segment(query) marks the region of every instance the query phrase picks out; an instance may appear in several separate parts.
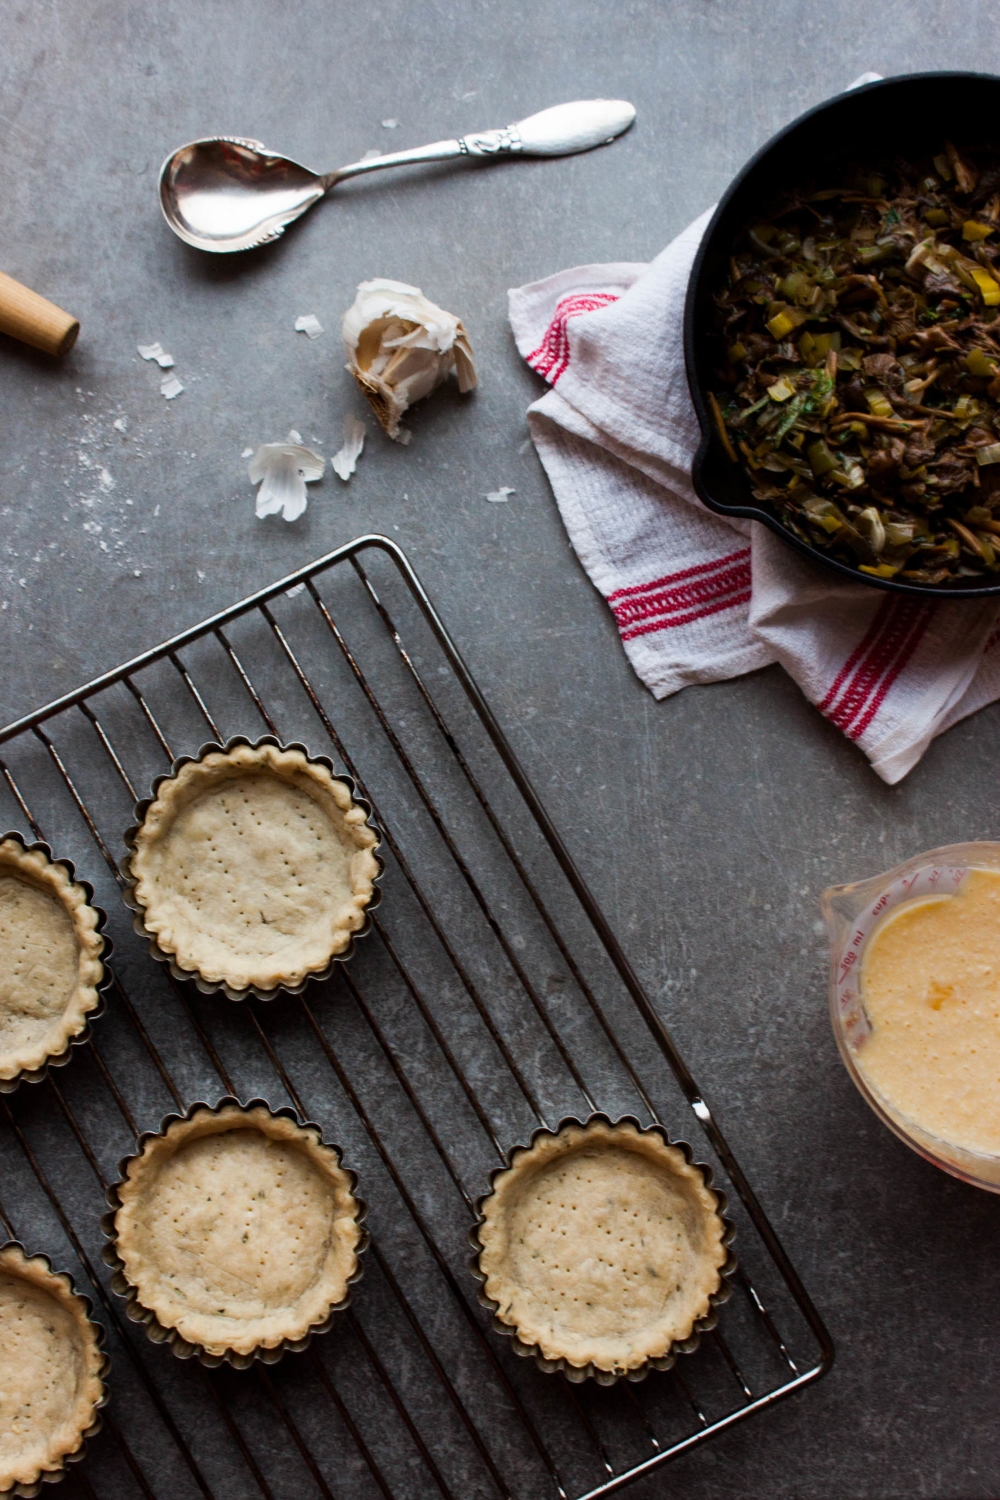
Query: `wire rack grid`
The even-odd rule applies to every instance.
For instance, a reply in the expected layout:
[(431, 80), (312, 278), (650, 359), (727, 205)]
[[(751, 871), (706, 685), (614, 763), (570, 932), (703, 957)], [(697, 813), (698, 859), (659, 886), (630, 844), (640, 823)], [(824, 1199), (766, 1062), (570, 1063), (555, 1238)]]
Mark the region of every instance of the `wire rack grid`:
[[(688, 1069), (401, 549), (388, 538), (366, 535), (0, 732), (0, 823), (44, 839), (94, 885), (116, 947), (106, 1011), (70, 1066), (0, 1097), (0, 1229), (73, 1269), (106, 1328), (113, 1370), (104, 1432), (66, 1478), (64, 1492), (104, 1497), (385, 1499), (598, 1500), (819, 1378), (832, 1362), (831, 1340)], [(119, 1160), (164, 1113), (225, 1094), (292, 1106), (340, 1146), (370, 1205), (368, 1266), (350, 1308), (305, 1352), (241, 1373), (177, 1360), (129, 1323), (102, 1261), (101, 1212)], [(597, 1111), (660, 1122), (710, 1165), (737, 1224), (735, 1293), (697, 1351), (640, 1384), (574, 1385), (519, 1358), (491, 1328), (468, 1265), (468, 1234), (490, 1171), (537, 1127)], [(371, 932), (330, 980), (269, 1003), (202, 996), (151, 960), (120, 902), (122, 838), (135, 805), (176, 756), (237, 734), (303, 741), (354, 777), (382, 829), (387, 869)]]

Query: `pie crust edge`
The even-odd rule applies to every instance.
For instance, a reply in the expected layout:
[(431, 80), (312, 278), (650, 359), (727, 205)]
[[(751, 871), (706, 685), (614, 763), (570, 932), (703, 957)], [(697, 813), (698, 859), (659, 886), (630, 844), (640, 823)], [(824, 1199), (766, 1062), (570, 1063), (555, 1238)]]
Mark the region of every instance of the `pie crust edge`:
[[(363, 1248), (362, 1203), (352, 1188), (352, 1174), (341, 1165), (339, 1149), (322, 1141), (317, 1126), (300, 1124), (261, 1105), (226, 1104), (220, 1109), (201, 1108), (186, 1117), (173, 1119), (163, 1131), (144, 1140), (139, 1154), (128, 1160), (125, 1178), (115, 1186), (119, 1206), (113, 1216), (115, 1247), (124, 1277), (140, 1307), (152, 1314), (163, 1328), (212, 1355), (249, 1355), (259, 1348), (268, 1349), (303, 1338), (343, 1302), (358, 1271), (360, 1253)], [(244, 1128), (255, 1128), (275, 1140), (302, 1148), (332, 1183), (335, 1211), (332, 1233), (335, 1242), (328, 1255), (326, 1274), (318, 1279), (298, 1302), (299, 1316), (275, 1327), (277, 1315), (243, 1321), (244, 1333), (220, 1341), (214, 1318), (201, 1313), (186, 1314), (174, 1299), (149, 1281), (159, 1279), (156, 1267), (133, 1242), (135, 1229), (141, 1225), (147, 1180), (187, 1141)]]
[[(688, 1161), (678, 1146), (668, 1144), (656, 1130), (643, 1130), (629, 1119), (614, 1123), (597, 1118), (587, 1122), (569, 1121), (536, 1136), (531, 1146), (518, 1148), (510, 1155), (509, 1164), (493, 1177), (491, 1191), (480, 1201), (480, 1221), (475, 1232), (480, 1248), (478, 1267), (486, 1297), (498, 1306), (494, 1318), (512, 1331), (523, 1346), (536, 1349), (548, 1361), (562, 1361), (575, 1369), (587, 1368), (624, 1373), (666, 1356), (674, 1345), (690, 1337), (700, 1319), (710, 1312), (712, 1296), (719, 1291), (728, 1256), (727, 1229), (716, 1194), (706, 1183), (703, 1170)], [(651, 1324), (648, 1333), (628, 1339), (632, 1352), (621, 1360), (610, 1357), (604, 1349), (569, 1352), (555, 1343), (548, 1329), (536, 1326), (529, 1317), (505, 1315), (502, 1309), (510, 1308), (518, 1285), (505, 1276), (504, 1217), (519, 1181), (546, 1162), (567, 1154), (566, 1148), (600, 1143), (629, 1149), (633, 1142), (647, 1159), (658, 1158), (671, 1177), (684, 1183), (689, 1196), (705, 1216), (706, 1236), (700, 1277), (690, 1283), (691, 1312), (683, 1327)]]
[(84, 1030), (88, 1016), (100, 1003), (99, 988), (105, 973), (101, 957), (106, 943), (98, 927), (100, 915), (83, 886), (72, 880), (64, 864), (51, 858), (41, 848), (27, 848), (15, 835), (7, 835), (0, 840), (0, 877), (9, 871), (57, 901), (71, 918), (78, 949), (77, 982), (60, 1017), (54, 1018), (46, 1036), (34, 1045), (34, 1049), (17, 1052), (0, 1052), (0, 1079), (7, 1080), (42, 1067), (48, 1059), (61, 1055), (71, 1040)]
[(84, 1376), (72, 1413), (72, 1424), (77, 1433), (76, 1441), (70, 1447), (52, 1440), (42, 1466), (15, 1472), (0, 1466), (0, 1493), (5, 1493), (17, 1484), (32, 1485), (44, 1474), (60, 1470), (68, 1458), (79, 1451), (89, 1430), (94, 1424), (98, 1406), (103, 1402), (106, 1392), (102, 1377), (107, 1367), (106, 1358), (100, 1346), (100, 1328), (90, 1316), (86, 1300), (72, 1289), (68, 1275), (53, 1271), (42, 1255), (29, 1256), (16, 1241), (0, 1245), (0, 1270), (40, 1288), (70, 1313), (80, 1336), (79, 1346), (84, 1355)]

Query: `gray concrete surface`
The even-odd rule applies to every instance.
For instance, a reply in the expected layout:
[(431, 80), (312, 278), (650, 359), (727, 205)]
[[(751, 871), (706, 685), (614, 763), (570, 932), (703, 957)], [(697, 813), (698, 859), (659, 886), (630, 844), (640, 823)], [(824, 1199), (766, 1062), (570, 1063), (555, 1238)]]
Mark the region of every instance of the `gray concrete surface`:
[[(821, 6), (794, 0), (560, 0), (542, 7), (519, 0), (401, 0), (140, 4), (119, 0), (0, 2), (0, 190), (3, 268), (79, 314), (84, 332), (62, 366), (0, 340), (0, 719), (3, 723), (362, 531), (382, 529), (405, 546), (689, 1058), (837, 1340), (838, 1365), (822, 1385), (682, 1460), (646, 1486), (646, 1495), (963, 1500), (1000, 1493), (996, 1414), (1000, 1311), (995, 1292), (1000, 1202), (937, 1173), (889, 1136), (852, 1090), (829, 1035), (817, 900), (820, 889), (945, 841), (997, 835), (995, 747), (1000, 711), (992, 708), (947, 734), (901, 786), (889, 791), (777, 669), (655, 703), (630, 672), (607, 611), (576, 562), (526, 434), (524, 411), (539, 385), (517, 358), (505, 319), (505, 288), (584, 260), (646, 260), (717, 195), (751, 150), (788, 119), (869, 68), (887, 74), (940, 66), (994, 69), (1000, 56), (995, 10), (980, 2), (945, 8), (933, 0)], [(640, 112), (633, 134), (601, 154), (480, 171), (432, 169), (349, 187), (274, 247), (232, 260), (208, 260), (182, 246), (163, 227), (154, 198), (158, 164), (177, 143), (211, 131), (254, 135), (323, 170), (360, 155), (510, 120), (552, 102), (598, 94), (630, 97)], [(359, 280), (378, 274), (411, 281), (466, 320), (483, 380), (471, 401), (444, 392), (415, 414), (409, 449), (374, 436), (349, 487), (327, 476), (299, 523), (257, 522), (241, 450), (296, 428), (332, 452), (345, 411), (364, 413), (343, 369), (336, 328)], [(157, 339), (174, 354), (185, 394), (168, 404), (134, 346)], [(328, 331), (313, 343), (291, 329), (299, 313), (316, 312)], [(505, 507), (482, 498), (501, 483), (517, 489)]]

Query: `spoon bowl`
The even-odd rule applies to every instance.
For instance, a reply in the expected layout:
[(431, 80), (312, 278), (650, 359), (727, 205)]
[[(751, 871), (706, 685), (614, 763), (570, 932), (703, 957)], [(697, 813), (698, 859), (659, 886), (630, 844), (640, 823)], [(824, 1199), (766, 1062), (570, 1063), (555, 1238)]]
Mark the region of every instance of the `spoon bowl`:
[(492, 158), (514, 155), (554, 156), (584, 151), (610, 142), (629, 128), (635, 117), (635, 108), (626, 101), (597, 99), (555, 106), (510, 126), (359, 161), (322, 176), (248, 138), (216, 137), (197, 140), (178, 149), (164, 162), (159, 179), (160, 204), (168, 226), (186, 243), (204, 251), (223, 253), (245, 250), (274, 241), (335, 184), (349, 177), (393, 167), (453, 159), (461, 156)]
[(327, 188), (323, 179), (303, 166), (268, 150), (262, 143), (248, 138), (227, 137), (196, 140), (171, 155), (161, 171), (159, 188), (161, 207), (168, 224), (183, 241), (200, 249), (227, 252), (252, 248), (278, 239), (286, 227), (322, 197)]

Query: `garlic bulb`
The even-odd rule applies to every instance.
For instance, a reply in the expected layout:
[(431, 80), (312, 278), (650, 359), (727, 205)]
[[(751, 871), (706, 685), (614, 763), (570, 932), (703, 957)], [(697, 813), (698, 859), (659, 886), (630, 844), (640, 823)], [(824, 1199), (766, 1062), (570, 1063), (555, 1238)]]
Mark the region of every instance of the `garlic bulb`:
[(367, 398), (388, 437), (407, 443), (410, 434), (400, 429), (400, 420), (408, 407), (428, 394), (454, 371), (462, 393), (475, 389), (477, 380), (469, 339), (460, 320), (429, 301), (418, 288), (394, 281), (380, 278), (359, 284), (355, 301), (343, 318), (342, 332), (349, 362), (347, 366)]

